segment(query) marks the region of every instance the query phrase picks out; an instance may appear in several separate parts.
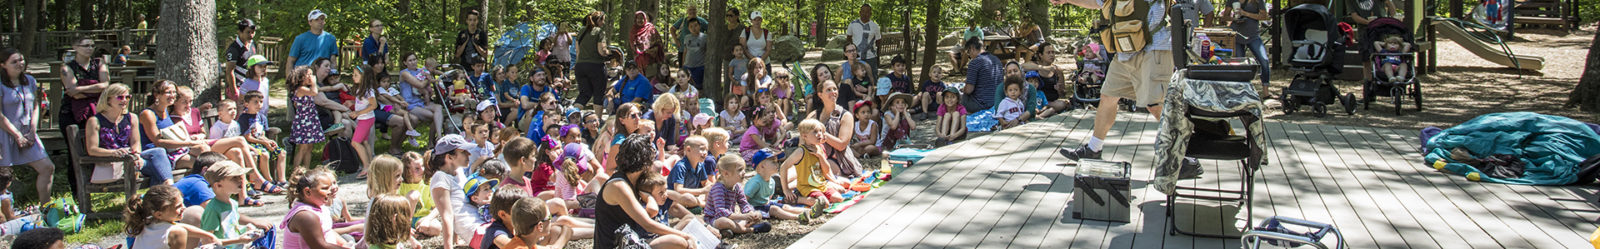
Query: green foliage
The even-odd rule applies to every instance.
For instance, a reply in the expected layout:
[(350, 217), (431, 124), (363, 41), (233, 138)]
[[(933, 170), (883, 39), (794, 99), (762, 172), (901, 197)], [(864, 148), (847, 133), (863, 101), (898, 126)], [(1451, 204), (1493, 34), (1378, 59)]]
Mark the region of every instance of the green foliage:
[[(218, 0), (218, 21), (219, 41), (229, 42), (236, 31), (235, 23), (242, 17), (251, 17), (261, 26), (256, 35), (284, 38), (281, 49), (287, 49), (294, 37), (307, 31), (306, 14), (313, 9), (319, 9), (329, 14), (326, 29), (343, 40), (342, 46), (354, 46), (368, 35), (369, 21), (373, 19), (383, 20), (387, 27), (385, 32), (391, 43), (391, 51), (396, 54), (417, 52), (427, 58), (443, 59), (451, 55), (456, 32), (465, 28), (461, 9), (475, 7), (476, 2), (420, 0), (369, 0), (365, 1), (347, 0)], [(481, 19), (492, 41), (507, 27), (495, 25), (495, 16), (503, 12), (503, 26), (511, 26), (521, 22), (566, 22), (573, 23), (595, 7), (599, 0), (505, 0), (489, 2), (492, 10)]]

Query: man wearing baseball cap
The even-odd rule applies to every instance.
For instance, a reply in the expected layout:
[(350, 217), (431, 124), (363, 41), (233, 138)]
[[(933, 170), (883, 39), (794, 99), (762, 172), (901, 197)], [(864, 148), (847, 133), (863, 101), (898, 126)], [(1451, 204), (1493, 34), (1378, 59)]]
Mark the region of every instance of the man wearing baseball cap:
[[(253, 41), (254, 34), (259, 27), (253, 20), (246, 18), (237, 22), (237, 33), (235, 41), (229, 45), (226, 51), (227, 58), (224, 68), (232, 71), (232, 77), (227, 78), (228, 85), (223, 88), (227, 89), (238, 86), (245, 79), (249, 69), (247, 60), (257, 54), (257, 48)], [(240, 96), (235, 93), (229, 92), (227, 97), (232, 100), (237, 100)]]
[[(310, 64), (317, 59), (324, 58), (330, 58), (337, 66), (338, 40), (333, 34), (324, 31), (327, 15), (320, 10), (312, 10), (307, 16), (307, 20), (310, 30), (297, 36), (294, 40), (288, 53), (286, 64), (292, 66), (305, 66)], [(290, 70), (281, 70), (286, 72)]]

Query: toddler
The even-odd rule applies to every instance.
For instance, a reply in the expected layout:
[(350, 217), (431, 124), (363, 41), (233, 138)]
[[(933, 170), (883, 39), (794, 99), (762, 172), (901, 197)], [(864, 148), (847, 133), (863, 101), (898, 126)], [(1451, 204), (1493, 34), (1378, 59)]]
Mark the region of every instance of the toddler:
[[(1385, 55), (1380, 57), (1379, 64), (1389, 81), (1394, 82), (1403, 82), (1408, 74), (1408, 68), (1404, 66), (1405, 63), (1400, 55)], [(1395, 35), (1385, 36), (1383, 40), (1375, 45), (1380, 53), (1405, 53), (1409, 52), (1411, 44), (1405, 42), (1401, 36)]]

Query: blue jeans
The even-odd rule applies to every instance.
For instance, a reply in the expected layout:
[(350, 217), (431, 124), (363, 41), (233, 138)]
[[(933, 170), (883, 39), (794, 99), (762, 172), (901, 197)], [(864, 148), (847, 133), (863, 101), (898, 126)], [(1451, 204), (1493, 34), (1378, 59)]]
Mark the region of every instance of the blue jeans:
[(1262, 88), (1260, 90), (1265, 91), (1270, 84), (1271, 74), (1271, 62), (1268, 58), (1267, 50), (1265, 49), (1263, 41), (1259, 36), (1254, 37), (1243, 37), (1241, 45), (1248, 49), (1261, 67), (1260, 77), (1262, 84)]
[(168, 156), (167, 150), (159, 147), (144, 150), (140, 153), (140, 157), (144, 160), (144, 166), (138, 170), (148, 179), (147, 186), (154, 186), (163, 183), (172, 178), (173, 163)]

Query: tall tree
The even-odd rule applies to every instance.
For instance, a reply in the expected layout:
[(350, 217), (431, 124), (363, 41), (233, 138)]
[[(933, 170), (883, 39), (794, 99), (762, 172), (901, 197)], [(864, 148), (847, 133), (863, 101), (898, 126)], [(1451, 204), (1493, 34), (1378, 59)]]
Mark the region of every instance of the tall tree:
[(707, 45), (705, 61), (707, 61), (704, 76), (705, 81), (702, 85), (706, 88), (700, 91), (720, 105), (728, 88), (723, 86), (722, 77), (725, 63), (714, 63), (725, 61), (730, 51), (728, 48), (732, 41), (725, 40), (728, 32), (726, 17), (728, 7), (727, 0), (709, 0), (708, 9), (709, 13), (708, 20), (710, 24), (707, 34)]
[(1585, 69), (1578, 84), (1570, 93), (1568, 102), (1566, 104), (1567, 108), (1576, 107), (1583, 111), (1590, 112), (1600, 112), (1600, 49), (1593, 49), (1600, 45), (1600, 32), (1596, 32), (1596, 38), (1592, 40), (1585, 64)]
[(155, 73), (158, 78), (171, 80), (180, 84), (191, 84), (197, 92), (204, 92), (215, 84), (219, 73), (216, 31), (216, 10), (215, 1), (205, 0), (162, 0), (160, 13), (163, 18), (158, 24), (155, 60), (162, 62)]
[(814, 44), (818, 44), (817, 46), (822, 47), (826, 47), (828, 37), (826, 21), (827, 14), (826, 7), (829, 1), (827, 0), (817, 0), (813, 1), (814, 9), (813, 13), (815, 17), (813, 25), (815, 25), (816, 31)]
[[(925, 3), (926, 23), (928, 26), (928, 32), (925, 32), (921, 70), (922, 74), (921, 78), (925, 81), (940, 75), (929, 75), (932, 68), (938, 60), (938, 43), (942, 27), (942, 22), (937, 20), (943, 15), (942, 10), (943, 0), (929, 0)], [(951, 65), (954, 66), (963, 66), (961, 65)]]
[(24, 8), (26, 10), (22, 13), (23, 17), (20, 28), (21, 38), (19, 50), (31, 55), (34, 50), (41, 19), (40, 16), (44, 0), (24, 0)]

